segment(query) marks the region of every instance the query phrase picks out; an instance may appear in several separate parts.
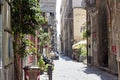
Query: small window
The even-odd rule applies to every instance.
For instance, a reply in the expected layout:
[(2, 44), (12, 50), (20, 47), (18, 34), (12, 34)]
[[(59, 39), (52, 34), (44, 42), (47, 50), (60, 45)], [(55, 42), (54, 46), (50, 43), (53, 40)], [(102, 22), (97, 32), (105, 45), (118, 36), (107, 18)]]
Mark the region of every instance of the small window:
[(50, 16), (54, 17), (54, 13), (50, 13)]
[(8, 55), (10, 59), (13, 55), (13, 47), (12, 42), (12, 38), (11, 35), (8, 39)]

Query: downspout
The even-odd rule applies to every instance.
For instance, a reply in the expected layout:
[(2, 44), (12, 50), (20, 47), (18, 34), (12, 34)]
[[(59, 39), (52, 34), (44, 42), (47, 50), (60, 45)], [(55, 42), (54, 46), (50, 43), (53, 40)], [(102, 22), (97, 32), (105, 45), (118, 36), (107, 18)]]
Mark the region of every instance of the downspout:
[[(85, 8), (86, 12), (86, 31), (88, 31), (88, 8), (87, 10), (88, 6), (87, 8), (88, 4), (87, 6), (88, 0), (85, 0), (85, 4), (86, 4)], [(87, 37), (87, 46), (86, 44), (87, 52), (87, 66), (89, 66), (89, 62), (88, 64), (89, 60), (88, 57), (89, 59), (88, 54), (88, 35)]]
[[(87, 50), (87, 66), (89, 66), (89, 61), (90, 63), (89, 59), (90, 60), (88, 56), (88, 35), (87, 37), (87, 46), (86, 44)], [(87, 22), (86, 27), (86, 31), (88, 31), (88, 11), (86, 9), (86, 20)], [(88, 33), (87, 32), (87, 34), (88, 34)]]

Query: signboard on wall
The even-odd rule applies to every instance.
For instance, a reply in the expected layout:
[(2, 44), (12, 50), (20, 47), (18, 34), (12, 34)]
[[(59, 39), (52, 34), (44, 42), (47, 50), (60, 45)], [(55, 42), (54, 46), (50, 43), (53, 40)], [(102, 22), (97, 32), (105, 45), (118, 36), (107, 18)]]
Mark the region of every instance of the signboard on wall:
[(56, 10), (56, 0), (40, 0), (40, 8), (42, 12), (55, 12)]

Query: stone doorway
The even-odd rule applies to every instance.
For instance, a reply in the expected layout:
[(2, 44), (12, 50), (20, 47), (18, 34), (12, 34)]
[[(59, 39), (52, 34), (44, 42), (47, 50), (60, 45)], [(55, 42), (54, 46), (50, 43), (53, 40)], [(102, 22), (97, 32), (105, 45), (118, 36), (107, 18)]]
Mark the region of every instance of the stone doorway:
[(107, 67), (108, 69), (108, 33), (107, 20), (107, 9), (105, 9), (105, 7), (101, 5), (102, 7), (98, 10), (100, 10), (99, 13), (99, 49), (98, 47), (99, 51), (98, 58), (98, 62), (101, 67)]

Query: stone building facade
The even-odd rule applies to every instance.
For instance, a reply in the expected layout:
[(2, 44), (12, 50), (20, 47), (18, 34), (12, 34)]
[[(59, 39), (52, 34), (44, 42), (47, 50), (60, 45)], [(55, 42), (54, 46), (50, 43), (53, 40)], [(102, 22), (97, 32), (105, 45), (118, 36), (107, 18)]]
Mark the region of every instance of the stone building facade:
[(101, 68), (107, 70), (112, 73), (116, 74), (120, 71), (118, 71), (118, 66), (117, 61), (119, 57), (118, 58), (119, 52), (119, 34), (120, 17), (119, 12), (120, 14), (120, 1), (118, 0), (103, 0), (105, 1), (97, 0), (86, 0), (87, 4), (87, 8), (86, 6), (87, 12), (87, 29), (91, 31), (91, 35), (92, 36), (88, 37), (88, 64)]
[(84, 24), (86, 23), (86, 10), (83, 8), (85, 8), (85, 4), (84, 0), (64, 0), (62, 1), (61, 10), (61, 48), (63, 52), (64, 53), (69, 56), (71, 57), (72, 53), (72, 46), (73, 44), (78, 42), (83, 39), (82, 34), (83, 29), (81, 28), (86, 28)]
[[(111, 55), (113, 53), (114, 55), (115, 53), (115, 58), (117, 58), (118, 64), (118, 71), (119, 79), (117, 80), (120, 80), (120, 0), (114, 0), (110, 1), (112, 0), (107, 0), (108, 11), (109, 15), (108, 13), (108, 18), (109, 30), (112, 30), (108, 33), (111, 33), (109, 37), (110, 37), (111, 41), (110, 39), (111, 43), (110, 45), (111, 47), (111, 52), (112, 50)], [(113, 56), (109, 56), (112, 58), (114, 58)], [(112, 68), (112, 65), (111, 68), (113, 69), (115, 68)]]
[(87, 30), (86, 29), (86, 12), (85, 7), (86, 5), (84, 0), (72, 0), (72, 5), (73, 3), (72, 7), (73, 11), (73, 33), (74, 43), (76, 43), (83, 40), (83, 31)]
[(73, 30), (74, 34), (73, 32), (74, 36), (74, 42), (78, 42), (82, 40), (83, 40), (82, 30), (83, 32), (86, 28), (86, 10), (82, 8), (78, 7), (79, 8), (73, 8), (73, 25), (74, 29)]
[(61, 4), (62, 4), (61, 7), (61, 49), (63, 53), (70, 57), (71, 57), (72, 53), (72, 49), (73, 39), (73, 15), (72, 4), (72, 0), (63, 0)]
[(11, 23), (10, 24), (11, 20), (11, 16), (10, 5), (7, 3), (10, 3), (4, 0), (0, 0), (0, 80), (14, 80), (14, 62), (13, 58), (14, 60), (13, 52), (13, 48), (12, 44), (13, 38), (11, 30), (11, 25), (10, 27)]

